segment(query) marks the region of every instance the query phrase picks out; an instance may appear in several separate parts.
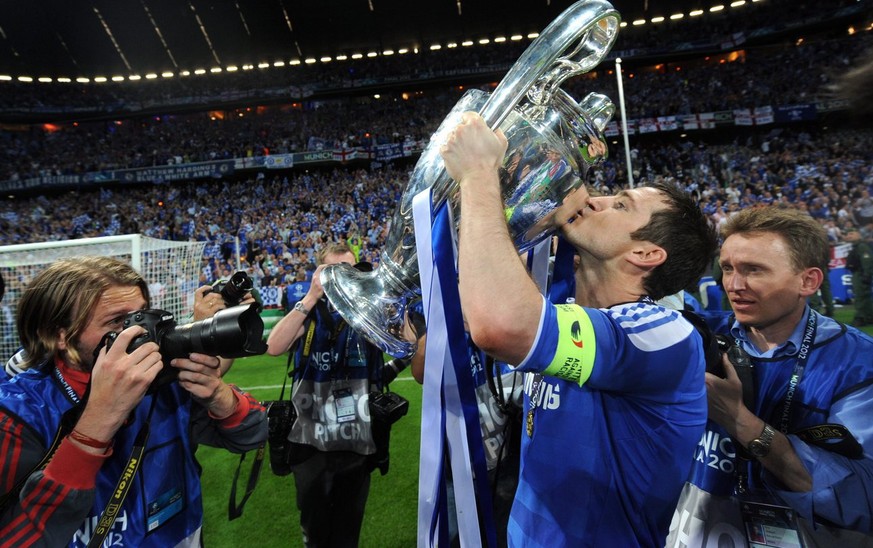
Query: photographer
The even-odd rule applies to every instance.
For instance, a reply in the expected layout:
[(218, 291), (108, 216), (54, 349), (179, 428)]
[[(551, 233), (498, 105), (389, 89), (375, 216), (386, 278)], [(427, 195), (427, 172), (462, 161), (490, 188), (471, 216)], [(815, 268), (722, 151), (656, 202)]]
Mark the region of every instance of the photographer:
[(319, 252), (319, 263), (307, 294), (272, 328), (267, 342), (269, 355), (279, 355), (289, 351), (298, 340), (292, 400), (297, 414), (289, 440), (301, 447), (303, 454), (295, 454), (292, 464), (304, 543), (308, 547), (357, 547), (370, 483), (370, 475), (378, 457), (368, 405), (370, 390), (381, 390), (383, 383), (383, 353), (348, 327), (337, 312), (333, 311), (325, 296), (319, 274), (328, 265), (343, 263), (355, 264), (355, 256), (346, 244), (330, 244)]
[[(218, 358), (196, 352), (165, 364), (158, 343), (144, 342), (128, 353), (131, 343), (148, 332), (141, 324), (121, 330), (129, 313), (149, 307), (147, 282), (127, 264), (105, 256), (59, 260), (40, 273), (28, 286), (18, 306), (18, 329), (28, 360), (26, 370), (0, 386), (0, 446), (5, 450), (1, 468), (2, 514), (0, 518), (0, 546), (83, 546), (91, 542), (140, 547), (199, 546), (203, 516), (198, 467), (193, 455), (196, 443), (222, 447), (238, 454), (257, 447), (267, 436), (266, 412), (254, 399), (220, 380)], [(150, 390), (156, 376), (167, 366), (178, 369), (178, 381)], [(118, 333), (112, 346), (104, 345), (108, 333)], [(40, 462), (48, 453), (49, 460), (43, 469)], [(58, 446), (52, 443), (60, 435)]]
[(715, 318), (709, 323), (717, 334), (725, 335), (743, 351), (739, 356), (722, 358), (723, 374), (706, 373), (710, 421), (694, 456), (694, 465), (670, 527), (669, 547), (697, 547), (721, 545), (730, 537), (735, 547), (756, 541), (749, 532), (766, 525), (768, 531), (798, 546), (873, 546), (873, 431), (870, 419), (873, 414), (873, 338), (811, 310), (806, 299), (819, 288), (828, 264), (829, 246), (825, 231), (812, 217), (798, 211), (771, 206), (744, 210), (731, 217), (722, 228), (723, 243), (720, 254), (723, 282), (733, 310), (732, 316)]

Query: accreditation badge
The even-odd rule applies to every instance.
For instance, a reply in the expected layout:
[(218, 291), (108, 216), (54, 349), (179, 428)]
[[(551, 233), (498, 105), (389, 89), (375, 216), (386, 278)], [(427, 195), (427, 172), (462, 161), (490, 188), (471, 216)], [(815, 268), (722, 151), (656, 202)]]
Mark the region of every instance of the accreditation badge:
[(746, 532), (749, 548), (800, 548), (804, 546), (800, 538), (796, 514), (793, 509), (770, 500), (765, 501), (763, 497), (745, 496), (740, 500), (740, 508)]
[(355, 401), (351, 389), (347, 388), (344, 388), (333, 391), (336, 410), (337, 423), (341, 423), (353, 421), (356, 419), (356, 410)]

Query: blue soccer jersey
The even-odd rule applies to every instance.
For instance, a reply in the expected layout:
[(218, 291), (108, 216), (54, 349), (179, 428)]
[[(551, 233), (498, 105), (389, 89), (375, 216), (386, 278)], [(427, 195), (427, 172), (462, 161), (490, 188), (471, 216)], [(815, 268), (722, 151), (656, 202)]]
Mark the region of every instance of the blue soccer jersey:
[(602, 309), (545, 303), (537, 340), (519, 369), (544, 375), (526, 375), (525, 419), (532, 419), (531, 435), (523, 434), (520, 481), (508, 528), (510, 546), (662, 546), (679, 495), (693, 460), (694, 449), (703, 432), (707, 414), (702, 343), (694, 328), (679, 313), (648, 302), (635, 302)]

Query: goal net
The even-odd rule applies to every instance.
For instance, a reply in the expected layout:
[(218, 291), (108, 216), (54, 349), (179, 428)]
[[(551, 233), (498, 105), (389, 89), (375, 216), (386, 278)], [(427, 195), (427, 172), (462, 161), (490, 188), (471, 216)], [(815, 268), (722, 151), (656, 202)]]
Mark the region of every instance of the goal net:
[(126, 261), (148, 281), (151, 298), (151, 307), (172, 312), (180, 323), (186, 321), (193, 311), (193, 292), (199, 285), (201, 262), (205, 242), (182, 242), (162, 240), (138, 235), (115, 236), (6, 246), (0, 246), (0, 269), (6, 284), (6, 293), (0, 305), (0, 370), (6, 361), (20, 347), (15, 322), (18, 301), (25, 287), (40, 271), (57, 259), (88, 255), (110, 256)]

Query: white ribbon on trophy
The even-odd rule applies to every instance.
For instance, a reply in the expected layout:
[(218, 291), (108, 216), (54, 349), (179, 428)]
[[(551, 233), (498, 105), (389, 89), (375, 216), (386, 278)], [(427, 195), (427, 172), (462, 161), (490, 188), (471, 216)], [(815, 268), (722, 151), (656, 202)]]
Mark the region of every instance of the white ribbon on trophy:
[(607, 151), (603, 132), (615, 109), (607, 97), (591, 92), (579, 103), (559, 88), (563, 81), (598, 66), (616, 40), (620, 16), (606, 0), (582, 0), (569, 7), (536, 38), (491, 94), (476, 90), (467, 92), (444, 120), (416, 164), (393, 220), (379, 263), (379, 267), (365, 274), (347, 265), (332, 265), (322, 270), (321, 279), (327, 297), (350, 326), (390, 355), (404, 358), (415, 353), (416, 341), (409, 340), (408, 309), (422, 298), (427, 326), (419, 485), (418, 547), (447, 546), (444, 469), (446, 453), (450, 456), (461, 546), (482, 546), (479, 516), (484, 518), (486, 544), (495, 545), (487, 480), (480, 432), (474, 390), (469, 369), (469, 349), (464, 332), (457, 287), (455, 250), (447, 233), (457, 228), (458, 185), (448, 177), (438, 150), (464, 111), (478, 111), (489, 126), (502, 129), (509, 145), (500, 171), (501, 189), (510, 235), (520, 254), (535, 249), (529, 267), (545, 293), (547, 287), (548, 241), (562, 221), (558, 215), (576, 213), (570, 197), (584, 182), (590, 168), (606, 157)]
[(419, 546), (447, 545), (446, 531), (448, 516), (445, 479), (443, 475), (446, 454), (450, 459), (455, 507), (455, 515), (461, 546), (481, 547), (479, 515), (484, 515), (487, 542), (492, 545), (496, 540), (491, 512), (485, 460), (474, 388), (469, 374), (470, 352), (465, 336), (456, 281), (456, 238), (448, 209), (443, 207), (442, 222), (433, 222), (431, 189), (426, 189), (413, 199), (413, 212), (420, 269), (423, 305), (428, 328), (422, 413), (419, 486)]

